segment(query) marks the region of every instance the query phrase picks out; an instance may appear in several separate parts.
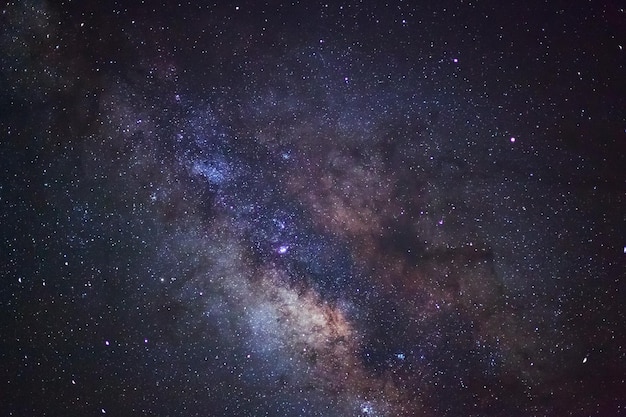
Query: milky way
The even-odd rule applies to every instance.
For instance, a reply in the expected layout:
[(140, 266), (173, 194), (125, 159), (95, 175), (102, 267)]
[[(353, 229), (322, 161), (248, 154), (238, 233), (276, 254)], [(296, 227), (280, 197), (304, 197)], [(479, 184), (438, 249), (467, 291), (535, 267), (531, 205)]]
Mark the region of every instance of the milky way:
[(626, 251), (624, 144), (626, 137), (624, 62), (626, 14), (617, 4), (468, 1), (411, 2), (239, 3), (59, 2), (32, 1), (3, 4), (0, 25), (0, 125), (2, 136), (0, 199), (2, 332), (0, 406), (3, 415), (326, 416), (615, 416), (624, 414), (626, 362), (624, 262)]

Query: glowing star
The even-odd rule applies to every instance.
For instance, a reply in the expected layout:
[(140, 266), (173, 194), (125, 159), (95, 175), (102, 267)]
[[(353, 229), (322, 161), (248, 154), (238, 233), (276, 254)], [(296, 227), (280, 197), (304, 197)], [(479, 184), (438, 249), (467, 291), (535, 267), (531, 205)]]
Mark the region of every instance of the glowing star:
[(287, 227), (286, 226), (285, 222), (281, 221), (282, 220), (273, 219), (274, 224), (281, 230), (283, 230)]
[(277, 250), (278, 253), (282, 255), (287, 253), (289, 246), (287, 245), (281, 245)]
[(515, 143), (516, 139), (515, 137), (511, 137), (510, 140), (511, 143)]
[(365, 403), (361, 405), (361, 412), (365, 414), (370, 414), (373, 412), (373, 408), (371, 404), (369, 403)]

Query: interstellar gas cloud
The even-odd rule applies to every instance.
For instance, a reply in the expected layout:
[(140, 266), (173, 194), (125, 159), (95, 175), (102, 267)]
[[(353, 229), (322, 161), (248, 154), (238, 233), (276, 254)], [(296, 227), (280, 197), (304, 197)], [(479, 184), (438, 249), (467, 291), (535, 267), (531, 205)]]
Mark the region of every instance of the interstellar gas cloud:
[(0, 5), (0, 199), (1, 265), (0, 414), (10, 416), (521, 416), (626, 416), (625, 288), (626, 227), (625, 204), (626, 83), (625, 78), (626, 12), (615, 3), (462, 1), (233, 2), (26, 1)]

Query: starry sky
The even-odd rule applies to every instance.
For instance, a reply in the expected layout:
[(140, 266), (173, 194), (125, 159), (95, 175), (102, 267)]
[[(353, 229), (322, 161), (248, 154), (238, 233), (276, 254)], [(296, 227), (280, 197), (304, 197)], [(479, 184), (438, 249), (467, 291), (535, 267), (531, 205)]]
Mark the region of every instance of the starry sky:
[(626, 416), (626, 172), (626, 9), (618, 0), (579, 0), (297, 1), (23, 1), (4, 2), (0, 7), (0, 408), (1, 416), (417, 416)]

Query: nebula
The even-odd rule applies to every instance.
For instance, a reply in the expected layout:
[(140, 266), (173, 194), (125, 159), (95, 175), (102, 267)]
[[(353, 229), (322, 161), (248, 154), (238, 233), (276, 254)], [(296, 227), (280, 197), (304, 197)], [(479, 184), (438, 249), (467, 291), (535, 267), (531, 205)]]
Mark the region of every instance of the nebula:
[(191, 4), (165, 4), (32, 1), (6, 4), (0, 8), (0, 128), (2, 132), (0, 199), (2, 329), (0, 408), (8, 415), (337, 416), (615, 416), (623, 414), (624, 334), (624, 194), (623, 57), (618, 24), (603, 17), (624, 15), (615, 5), (589, 5), (584, 9), (536, 2), (502, 5), (491, 2), (378, 2)]

